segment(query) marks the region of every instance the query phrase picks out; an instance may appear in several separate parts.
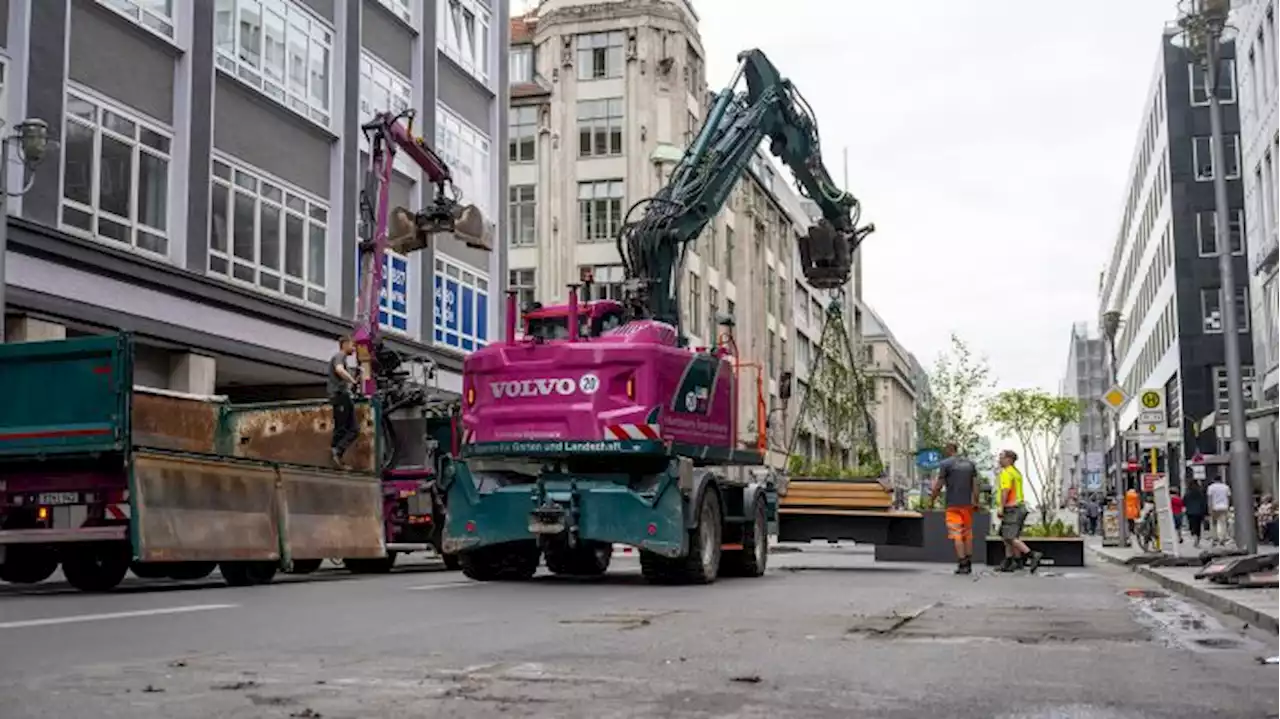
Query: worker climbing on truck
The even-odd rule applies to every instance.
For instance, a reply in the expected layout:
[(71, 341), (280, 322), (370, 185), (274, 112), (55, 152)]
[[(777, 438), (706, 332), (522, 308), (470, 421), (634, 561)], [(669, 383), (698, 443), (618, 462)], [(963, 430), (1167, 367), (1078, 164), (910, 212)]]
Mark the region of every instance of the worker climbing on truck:
[(333, 414), (333, 431), (331, 445), (331, 456), (335, 467), (343, 468), (343, 457), (358, 435), (355, 422), (355, 407), (352, 393), (357, 382), (347, 365), (347, 358), (354, 354), (355, 346), (350, 336), (343, 336), (338, 341), (339, 351), (331, 357), (328, 368), (327, 391)]

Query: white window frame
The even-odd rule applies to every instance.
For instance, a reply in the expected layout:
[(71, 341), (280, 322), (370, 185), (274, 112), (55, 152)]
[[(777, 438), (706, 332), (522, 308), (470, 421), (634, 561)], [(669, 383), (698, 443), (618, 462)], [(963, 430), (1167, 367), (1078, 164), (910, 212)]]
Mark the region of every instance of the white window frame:
[[(517, 105), (509, 107), (508, 120), (509, 137), (508, 158), (509, 164), (527, 164), (536, 162), (538, 154), (537, 144), (540, 109), (538, 105)], [(532, 153), (529, 158), (520, 157), (520, 150), (526, 139), (532, 140)], [(523, 117), (532, 114), (532, 122), (525, 122)]]
[[(1204, 334), (1222, 334), (1224, 330), (1222, 316), (1218, 320), (1218, 327), (1214, 328), (1209, 325), (1208, 309), (1205, 301), (1212, 293), (1216, 293), (1220, 316), (1225, 310), (1225, 298), (1222, 288), (1201, 288), (1200, 293), (1200, 298), (1202, 321), (1202, 329)], [(1250, 332), (1250, 315), (1249, 288), (1237, 285), (1235, 289), (1241, 296), (1240, 306), (1236, 308), (1238, 332), (1242, 334)]]
[[(1219, 412), (1229, 412), (1229, 391), (1226, 367), (1221, 365), (1213, 366), (1213, 374), (1215, 401), (1215, 410)], [(1256, 375), (1254, 365), (1241, 365), (1241, 371), (1242, 387), (1246, 408), (1252, 406), (1255, 399), (1256, 383)]]
[[(575, 61), (577, 65), (576, 77), (580, 81), (586, 81), (621, 78), (626, 61), (623, 51), (626, 43), (625, 34), (622, 30), (610, 30), (606, 31), (581, 33), (575, 37)], [(592, 56), (597, 49), (604, 51), (604, 74), (597, 76), (594, 71), (594, 60)]]
[[(625, 103), (623, 97), (609, 97), (578, 101), (576, 108), (576, 122), (578, 134), (577, 151), (576, 158), (583, 159), (622, 156), (625, 152)], [(604, 152), (596, 152), (597, 140), (603, 135), (605, 147)], [(584, 131), (588, 136), (587, 146), (583, 147), (583, 137)], [(613, 142), (616, 133), (618, 140), (616, 147)]]
[[(334, 27), (297, 0), (217, 0), (215, 11), (215, 64), (219, 70), (272, 99), (288, 109), (327, 129), (332, 126), (334, 101)], [(267, 77), (261, 68), (263, 51), (259, 51), (258, 67), (240, 57), (242, 29), (239, 20), (242, 8), (251, 5), (258, 6), (261, 35), (265, 41), (264, 9), (270, 10), (284, 22), (284, 69), (280, 78)], [(300, 31), (307, 39), (307, 56), (305, 60), (305, 87), (300, 95), (290, 78), (290, 67), (292, 42)], [(218, 41), (218, 22), (222, 12), (227, 6), (232, 10), (231, 50)], [(312, 81), (312, 54), (325, 50), (324, 79), (320, 84)], [(317, 85), (323, 85), (325, 101), (315, 99)]]
[[(388, 111), (396, 113), (414, 107), (413, 87), (411, 81), (366, 49), (362, 49), (359, 94), (359, 117), (361, 123), (372, 120), (376, 112)], [(417, 166), (400, 150), (395, 153), (393, 164), (395, 169), (408, 178), (416, 178), (418, 174)], [(390, 107), (375, 107), (375, 102), (370, 91), (374, 87), (386, 95)], [(371, 154), (371, 141), (364, 132), (359, 132), (360, 149), (367, 154)]]
[[(517, 248), (522, 247), (535, 247), (537, 243), (537, 208), (538, 200), (537, 183), (530, 184), (514, 184), (509, 186), (508, 193), (508, 211), (509, 215), (507, 224), (508, 242), (509, 247)], [(526, 212), (532, 216), (533, 223), (531, 236), (526, 238), (521, 234), (521, 230), (524, 225), (522, 221)], [(532, 190), (532, 199), (527, 201), (518, 195), (525, 190)]]
[[(491, 12), (485, 5), (477, 0), (437, 0), (437, 42), (440, 50), (463, 69), (476, 78), (486, 87), (490, 85), (490, 52), (492, 48), (491, 35)], [(459, 37), (450, 16), (452, 12), (470, 13), (475, 25), (474, 37), (469, 40)]]
[(508, 271), (509, 278), (508, 290), (517, 292), (517, 309), (522, 308), (531, 303), (536, 301), (536, 268), (513, 268)]
[[(172, 224), (173, 166), (174, 162), (172, 146), (174, 135), (172, 128), (139, 112), (78, 85), (68, 84), (64, 98), (71, 96), (95, 106), (94, 121), (90, 121), (68, 112), (64, 112), (61, 138), (66, 138), (68, 125), (75, 124), (94, 131), (93, 150), (94, 164), (90, 181), (90, 202), (86, 204), (66, 198), (66, 142), (62, 143), (59, 155), (60, 169), (58, 227), (64, 231), (118, 248), (131, 250), (153, 257), (168, 258), (171, 247), (168, 225)], [(103, 135), (132, 146), (130, 177), (130, 217), (124, 217), (100, 209), (102, 146)], [(140, 160), (144, 153), (165, 161), (165, 229), (141, 223), (137, 218), (138, 209)], [(103, 111), (117, 115), (135, 125), (134, 137), (129, 137), (103, 126)], [(97, 230), (101, 218), (128, 228), (130, 238), (127, 244), (100, 234)], [(165, 252), (158, 252), (139, 246), (138, 235), (141, 231), (165, 239)], [(92, 229), (88, 230), (62, 221), (67, 210), (89, 215)], [(164, 139), (169, 146), (168, 153), (144, 144), (139, 138), (144, 129)]]
[(492, 183), (492, 142), (490, 137), (442, 103), (436, 103), (436, 151), (451, 169), (454, 183), (461, 195), (458, 199), (464, 203), (473, 203), (480, 209), (483, 217), (492, 218), (491, 208), (495, 205)]
[[(1220, 251), (1220, 242), (1216, 235), (1216, 210), (1196, 211), (1195, 216), (1198, 252), (1200, 257), (1217, 257)], [(1238, 236), (1239, 240), (1238, 247), (1232, 248), (1231, 254), (1235, 256), (1243, 256), (1245, 241), (1245, 222), (1244, 209), (1232, 209), (1232, 221), (1228, 224), (1236, 224), (1239, 228)], [(1208, 216), (1214, 230), (1214, 250), (1208, 253), (1204, 252), (1203, 234), (1204, 224), (1202, 216)]]
[(509, 85), (532, 83), (535, 74), (534, 61), (534, 48), (532, 44), (521, 44), (511, 46), (508, 55)]
[(173, 10), (174, 0), (167, 0), (170, 7), (167, 16), (147, 6), (154, 4), (133, 0), (96, 0), (99, 4), (122, 16), (150, 32), (173, 44), (175, 36), (175, 18)]
[[(1190, 104), (1197, 107), (1204, 107), (1209, 105), (1209, 95), (1207, 85), (1207, 74), (1201, 64), (1197, 62), (1188, 63), (1189, 78)], [(1226, 87), (1230, 92), (1229, 97), (1219, 97), (1220, 104), (1232, 104), (1236, 102), (1237, 98), (1236, 84), (1237, 78), (1235, 62), (1233, 58), (1220, 58), (1219, 62), (1225, 64), (1227, 68), (1228, 80)], [(1196, 102), (1197, 91), (1202, 91), (1204, 95), (1204, 101)], [(1220, 84), (1224, 78), (1219, 78)], [(1201, 82), (1197, 83), (1198, 78)]]
[[(433, 344), (445, 350), (466, 354), (491, 344), (496, 331), (489, 319), (489, 305), (494, 299), (491, 282), (487, 272), (455, 258), (442, 254), (435, 254), (431, 283), (434, 300), (433, 305)], [(468, 287), (473, 291), (472, 330), (470, 334), (464, 333), (460, 306), (457, 330), (449, 330), (444, 321), (444, 287), (436, 291), (435, 282), (437, 277), (457, 280), (459, 287), (458, 300), (461, 304), (463, 288)], [(480, 312), (478, 298), (481, 293), (486, 297), (485, 319), (486, 333), (483, 339), (478, 336)], [(445, 335), (456, 335), (459, 341), (457, 348), (443, 343)], [(470, 350), (463, 346), (469, 341), (473, 345)], [(457, 272), (456, 276), (449, 274), (450, 268)]]
[(377, 0), (381, 5), (398, 18), (411, 26), (414, 26), (414, 14), (413, 0)]
[[(578, 243), (588, 244), (614, 241), (623, 218), (626, 194), (625, 181), (621, 179), (606, 179), (604, 180), (582, 181), (577, 183), (578, 225)], [(605, 236), (592, 235), (591, 228), (595, 226), (595, 222), (588, 222), (588, 213), (584, 212), (584, 203), (598, 203), (604, 201), (606, 222), (610, 230)], [(590, 196), (584, 196), (589, 190)], [(596, 208), (593, 206), (592, 216)], [(603, 193), (599, 190), (603, 187)]]
[(0, 50), (0, 131), (9, 132), (13, 130), (9, 125), (9, 107), (8, 103), (9, 97), (8, 91), (10, 83), (9, 80), (10, 60), (7, 54)]
[[(1213, 157), (1211, 137), (1207, 136), (1197, 136), (1192, 138), (1193, 162), (1196, 181), (1212, 181), (1216, 173), (1217, 158)], [(1224, 148), (1229, 147), (1229, 141), (1234, 142), (1235, 167), (1235, 173), (1226, 175), (1226, 180), (1238, 179), (1242, 173), (1239, 134), (1231, 134), (1223, 137)], [(1200, 161), (1199, 141), (1207, 142), (1210, 172), (1206, 174), (1201, 173), (1202, 165)]]
[[(212, 167), (209, 204), (210, 220), (205, 239), (208, 251), (207, 273), (220, 279), (307, 306), (325, 307), (329, 298), (327, 279), (330, 261), (328, 251), (334, 235), (330, 230), (331, 207), (327, 201), (292, 184), (224, 153), (214, 152), (213, 163), (229, 166), (232, 179), (220, 178), (216, 167)], [(254, 257), (251, 261), (235, 256), (235, 196), (239, 192), (254, 197)], [(264, 203), (279, 209), (280, 218), (279, 252), (280, 260), (276, 268), (264, 268), (261, 261), (262, 225), (261, 217)], [(301, 277), (286, 273), (288, 217), (301, 218), (305, 234)], [(213, 246), (213, 193), (219, 187), (228, 193), (225, 237), (226, 247), (220, 251)], [(312, 249), (316, 229), (323, 232), (325, 267), (318, 278), (310, 277)], [(249, 190), (234, 181), (237, 172), (255, 180), (255, 190)], [(252, 268), (254, 280), (243, 279), (235, 276), (235, 265)], [(261, 284), (263, 272), (278, 277), (280, 284), (278, 289)], [(263, 183), (281, 191), (279, 201), (267, 195)], [(284, 287), (291, 281), (301, 287), (302, 295), (290, 294)], [(215, 269), (219, 263), (226, 263), (226, 272)], [(313, 292), (319, 293), (323, 300), (313, 299)], [(317, 212), (322, 213), (324, 218), (317, 217)], [(296, 208), (300, 200), (302, 209)]]

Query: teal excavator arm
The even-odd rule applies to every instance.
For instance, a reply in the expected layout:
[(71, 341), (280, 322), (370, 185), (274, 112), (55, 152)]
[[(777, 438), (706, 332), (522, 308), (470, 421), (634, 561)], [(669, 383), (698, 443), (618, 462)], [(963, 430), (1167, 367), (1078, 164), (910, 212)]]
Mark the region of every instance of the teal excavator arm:
[[(860, 207), (858, 200), (834, 184), (821, 158), (817, 124), (806, 101), (759, 49), (740, 52), (738, 67), (726, 89), (717, 94), (705, 123), (664, 187), (654, 196), (637, 202), (629, 210), (617, 240), (626, 273), (628, 314), (633, 318), (649, 318), (665, 322), (680, 330), (679, 294), (684, 255), (688, 245), (723, 206), (764, 138), (769, 138), (771, 152), (790, 167), (801, 193), (818, 204), (823, 216), (798, 242), (803, 273), (813, 288), (836, 289), (848, 283), (854, 251), (875, 225), (858, 226)], [(643, 214), (633, 223), (630, 216), (643, 206)], [(737, 88), (745, 77), (746, 89), (740, 93)]]

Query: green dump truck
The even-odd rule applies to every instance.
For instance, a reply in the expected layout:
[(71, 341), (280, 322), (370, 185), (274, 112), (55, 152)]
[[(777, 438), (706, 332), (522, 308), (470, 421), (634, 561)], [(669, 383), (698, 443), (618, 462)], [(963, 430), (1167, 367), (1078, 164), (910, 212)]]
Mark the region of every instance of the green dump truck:
[(0, 500), (0, 581), (31, 584), (48, 578), (60, 565), (68, 583), (86, 592), (113, 589), (131, 568), (139, 577), (202, 578), (218, 567), (227, 583), (238, 586), (268, 583), (279, 569), (332, 557), (353, 560), (386, 558), (382, 492), (376, 468), (381, 442), (376, 405), (358, 405), (360, 436), (348, 453), (349, 472), (330, 467), (331, 412), (323, 400), (237, 405), (222, 399), (133, 386), (134, 343), (128, 333), (48, 342), (0, 344)]

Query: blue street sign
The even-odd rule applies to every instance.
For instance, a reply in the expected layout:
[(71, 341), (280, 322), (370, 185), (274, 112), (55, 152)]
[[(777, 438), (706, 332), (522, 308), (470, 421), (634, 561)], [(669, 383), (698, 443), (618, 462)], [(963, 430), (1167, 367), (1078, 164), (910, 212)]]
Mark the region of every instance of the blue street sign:
[(925, 449), (917, 452), (916, 459), (917, 466), (926, 470), (932, 470), (937, 468), (942, 460), (942, 456), (940, 450), (934, 449)]

